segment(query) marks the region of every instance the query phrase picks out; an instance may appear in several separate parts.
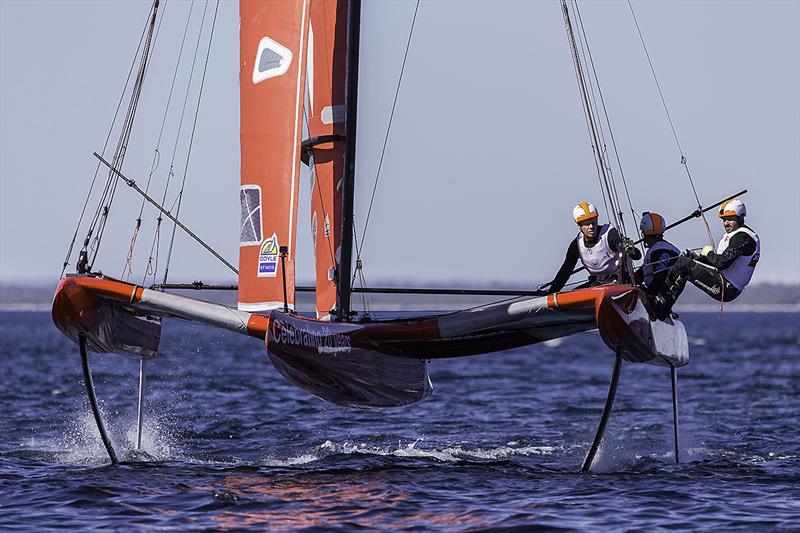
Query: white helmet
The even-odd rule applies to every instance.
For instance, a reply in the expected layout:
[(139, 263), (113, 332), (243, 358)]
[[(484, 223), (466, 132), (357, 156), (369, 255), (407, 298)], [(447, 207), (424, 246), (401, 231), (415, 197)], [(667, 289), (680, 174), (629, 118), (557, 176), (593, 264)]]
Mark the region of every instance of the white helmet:
[(741, 200), (737, 199), (732, 199), (723, 203), (719, 210), (718, 215), (719, 218), (727, 217), (731, 216), (742, 217), (746, 216), (746, 209), (745, 205)]
[(573, 218), (577, 224), (587, 220), (598, 217), (598, 213), (595, 207), (592, 203), (586, 202), (580, 202), (573, 210)]
[(666, 225), (665, 220), (660, 214), (653, 212), (644, 212), (640, 224), (640, 228), (643, 234), (647, 236), (652, 236), (661, 235), (664, 233)]

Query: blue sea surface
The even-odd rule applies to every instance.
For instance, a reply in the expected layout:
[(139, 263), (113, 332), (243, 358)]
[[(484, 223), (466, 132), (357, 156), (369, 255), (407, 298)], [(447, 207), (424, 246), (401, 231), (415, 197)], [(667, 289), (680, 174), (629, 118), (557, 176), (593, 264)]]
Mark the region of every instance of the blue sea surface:
[(666, 368), (624, 362), (618, 393), (604, 442), (590, 474), (578, 472), (597, 426), (614, 358), (595, 332), (495, 354), (431, 362), (434, 395), (413, 406), (382, 410), (343, 408), (328, 404), (291, 386), (271, 367), (261, 341), (176, 320), (165, 321), (160, 355), (149, 363), (143, 454), (134, 453), (138, 360), (124, 356), (91, 354), (100, 403), (117, 450), (128, 461), (110, 466), (88, 407), (77, 346), (55, 329), (48, 312), (0, 312), (0, 411), (0, 530), (175, 528), (180, 529), (399, 529), (446, 530), (494, 528), (596, 530), (640, 529), (799, 530), (800, 514), (800, 313), (725, 313), (683, 313), (690, 340), (691, 362), (679, 371), (681, 464), (674, 463), (670, 374)]

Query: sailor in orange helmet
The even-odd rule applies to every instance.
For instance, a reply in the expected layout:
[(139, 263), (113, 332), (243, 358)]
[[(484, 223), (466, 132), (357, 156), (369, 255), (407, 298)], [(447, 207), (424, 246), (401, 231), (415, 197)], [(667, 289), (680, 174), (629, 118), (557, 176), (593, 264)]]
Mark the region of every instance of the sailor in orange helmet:
[(641, 285), (647, 293), (655, 295), (664, 291), (667, 277), (670, 268), (680, 254), (679, 249), (662, 237), (666, 226), (665, 218), (656, 212), (644, 212), (640, 224), (640, 228), (645, 246), (647, 248), (642, 265), (634, 273), (634, 278), (637, 284)]
[(586, 202), (580, 202), (573, 210), (573, 218), (579, 227), (579, 233), (570, 243), (563, 263), (555, 277), (549, 284), (549, 292), (557, 292), (563, 289), (578, 261), (582, 262), (589, 274), (588, 282), (581, 287), (617, 282), (619, 275), (620, 255), (624, 250), (632, 259), (641, 259), (641, 253), (629, 239), (622, 239), (617, 229), (610, 224), (598, 225), (598, 212), (593, 204)]
[(699, 254), (687, 249), (676, 261), (669, 272), (665, 291), (653, 300), (656, 314), (661, 320), (667, 316), (683, 290), (687, 280), (718, 301), (729, 302), (738, 297), (750, 281), (760, 256), (760, 241), (758, 236), (752, 229), (745, 225), (746, 208), (744, 203), (736, 198), (723, 203), (718, 213), (726, 233), (719, 242), (715, 250), (710, 246), (705, 246)]

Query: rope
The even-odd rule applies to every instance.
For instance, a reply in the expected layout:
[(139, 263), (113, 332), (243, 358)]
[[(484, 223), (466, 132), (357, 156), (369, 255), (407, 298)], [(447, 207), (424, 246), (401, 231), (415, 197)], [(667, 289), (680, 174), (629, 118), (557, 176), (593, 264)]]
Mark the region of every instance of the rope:
[[(591, 92), (594, 109), (602, 109), (606, 127), (610, 137), (617, 165), (621, 175), (626, 196), (634, 221), (638, 218), (633, 208), (627, 183), (610, 121), (593, 58), (577, 1), (572, 1), (577, 17), (577, 26), (579, 30), (578, 39), (584, 59), (584, 64), (589, 66), (591, 70), (589, 77), (589, 87)], [(622, 203), (619, 198), (616, 182), (613, 176), (613, 170), (608, 155), (603, 121), (597, 120), (601, 141), (603, 146), (602, 159), (605, 163), (605, 167), (608, 172), (611, 190), (619, 223), (619, 227), (625, 236), (627, 232), (622, 209)], [(600, 104), (596, 103), (598, 94), (600, 99)], [(637, 225), (637, 235), (639, 230)]]
[[(121, 279), (127, 279), (132, 273), (132, 261), (136, 242), (141, 226), (145, 201), (143, 198), (140, 208), (139, 216), (136, 219), (134, 228), (130, 242), (127, 256)], [(164, 7), (156, 29), (151, 48), (155, 48), (163, 21), (167, 5), (166, 0), (164, 0)], [(151, 169), (145, 189), (145, 193), (149, 191), (150, 182), (153, 174), (157, 166), (157, 159), (160, 159), (157, 145), (155, 150), (154, 159), (151, 165)], [(163, 132), (164, 122), (162, 121), (161, 130), (158, 141), (160, 144), (161, 136), (161, 132)]]
[[(363, 270), (363, 264), (361, 259), (357, 257), (356, 262), (356, 267), (353, 273), (350, 285), (352, 287), (354, 286), (357, 275), (362, 289), (368, 287)], [(365, 314), (369, 315), (369, 310), (371, 301), (365, 292), (361, 293), (362, 304)], [(355, 221), (353, 222), (354, 228), (354, 232), (353, 232), (356, 249), (359, 250), (359, 242), (355, 226)]]
[(574, 66), (581, 96), (592, 148), (596, 156), (595, 161), (598, 172), (598, 177), (604, 197), (604, 204), (608, 195), (606, 209), (614, 223), (618, 224), (612, 190), (600, 150), (600, 142), (590, 100), (589, 93), (580, 58), (579, 50), (568, 11), (566, 0), (562, 0), (562, 9), (566, 30), (572, 53)]
[(709, 224), (704, 212), (702, 212), (702, 204), (698, 194), (689, 169), (686, 157), (678, 137), (676, 129), (670, 113), (661, 87), (657, 76), (639, 24), (630, 0), (626, 0), (630, 10), (641, 42), (652, 74), (670, 127), (681, 158), (680, 162), (685, 168), (690, 185), (697, 202), (697, 206), (701, 211), (701, 215), (707, 231), (710, 245), (714, 246), (714, 238)]
[[(122, 130), (112, 162), (112, 166), (117, 169), (121, 169), (127, 151), (127, 147), (131, 134), (139, 99), (141, 95), (154, 33), (158, 4), (158, 0), (154, 0), (151, 10), (149, 27), (139, 63), (139, 68), (135, 82), (133, 86), (131, 97)], [(96, 233), (90, 249), (87, 255), (92, 255), (88, 262), (88, 268), (90, 272), (97, 257), (107, 223), (118, 181), (113, 172), (109, 171), (108, 178), (89, 231), (91, 233), (98, 223), (100, 227)]]
[[(116, 122), (122, 102), (126, 93), (137, 58), (146, 34), (150, 18), (149, 12), (144, 26), (134, 55), (132, 59), (128, 74), (117, 104), (114, 115), (105, 140), (101, 153), (104, 155)], [(60, 277), (63, 277), (69, 262), (69, 257), (71, 256), (83, 218), (102, 164), (98, 162), (76, 226), (74, 233), (64, 260)], [(83, 250), (87, 247), (92, 233), (92, 229), (90, 229), (83, 245)]]
[[(215, 4), (214, 19), (213, 17), (205, 60), (193, 122), (181, 186), (178, 196), (175, 218), (177, 219), (179, 215), (188, 171), (188, 169), (199, 112), (210, 53), (217, 17), (219, 4), (219, 0)], [(163, 279), (163, 283), (167, 283), (169, 264), (171, 260), (176, 232), (177, 224), (173, 226), (167, 257)], [(206, 9), (204, 8), (204, 18)], [(200, 34), (202, 34), (202, 25)], [(199, 36), (198, 38), (198, 47), (199, 45)]]
[[(585, 117), (593, 150), (604, 202), (609, 213), (609, 218), (619, 229), (624, 238), (627, 233), (623, 207), (613, 170), (613, 165), (607, 149), (605, 134), (606, 128), (610, 138), (614, 158), (621, 177), (626, 200), (636, 228), (636, 233), (641, 242), (641, 234), (637, 223), (638, 216), (634, 208), (608, 111), (602, 91), (593, 57), (577, 0), (571, 2), (575, 12), (575, 27), (577, 31), (577, 40), (567, 0), (562, 0), (562, 10), (568, 39), (572, 53), (573, 61), (584, 108)], [(633, 262), (626, 253), (623, 274), (633, 272)]]
[[(178, 59), (173, 76), (170, 87), (154, 152), (150, 170), (144, 192), (149, 193), (151, 182), (154, 175), (160, 164), (161, 155), (159, 150), (163, 135), (168, 114), (170, 108), (181, 56), (183, 49), (187, 33), (189, 19), (191, 15), (193, 4), (190, 4), (189, 17), (185, 28), (178, 55)], [(141, 202), (140, 209), (135, 225), (130, 243), (124, 271), (129, 275), (132, 274), (132, 265), (134, 250), (138, 235), (142, 222), (142, 217), (146, 200), (143, 198)], [(162, 25), (167, 4), (166, 3), (156, 32), (156, 36), (154, 40), (154, 46), (158, 37)], [(148, 270), (150, 265), (150, 259), (148, 262)]]
[(421, 0), (417, 0), (416, 3), (402, 64), (398, 80), (388, 123), (374, 183), (361, 240), (361, 247), (356, 246), (356, 255), (358, 261), (361, 257), (361, 253), (367, 230), (379, 180), (382, 166), (387, 146), (400, 89), (412, 38), (420, 1)]
[[(158, 154), (158, 163), (160, 163), (160, 155), (159, 148), (174, 89), (182, 58), (189, 27), (193, 11), (194, 3), (189, 3), (189, 11), (187, 17), (175, 67), (159, 136), (154, 155), (154, 162)], [(146, 268), (142, 281), (142, 285), (145, 284), (147, 276), (152, 274), (154, 284), (158, 267), (160, 232), (160, 228), (163, 218), (160, 212), (157, 217)], [(170, 167), (165, 184), (164, 194), (162, 198), (162, 206), (165, 202), (170, 180), (174, 173), (172, 170), (180, 134), (180, 127), (182, 124), (183, 113), (181, 119), (176, 136), (176, 141), (171, 160)], [(150, 182), (150, 178), (156, 169), (153, 169), (148, 180), (148, 187)], [(183, 110), (185, 111), (185, 98)]]

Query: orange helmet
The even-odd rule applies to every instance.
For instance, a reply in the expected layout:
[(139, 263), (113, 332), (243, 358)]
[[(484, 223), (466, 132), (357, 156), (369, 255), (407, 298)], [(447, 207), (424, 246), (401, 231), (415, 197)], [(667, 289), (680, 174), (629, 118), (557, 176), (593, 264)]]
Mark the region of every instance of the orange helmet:
[(721, 218), (731, 216), (741, 217), (746, 216), (746, 209), (745, 205), (741, 200), (737, 199), (732, 199), (723, 203), (718, 212), (718, 217)]
[(666, 225), (665, 220), (660, 214), (653, 212), (644, 212), (640, 224), (640, 228), (643, 234), (647, 236), (652, 236), (661, 235), (664, 233)]
[(587, 220), (598, 217), (598, 213), (595, 207), (591, 203), (587, 202), (580, 202), (573, 210), (573, 217), (576, 223), (580, 223)]

